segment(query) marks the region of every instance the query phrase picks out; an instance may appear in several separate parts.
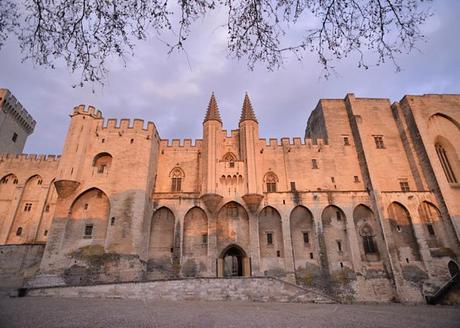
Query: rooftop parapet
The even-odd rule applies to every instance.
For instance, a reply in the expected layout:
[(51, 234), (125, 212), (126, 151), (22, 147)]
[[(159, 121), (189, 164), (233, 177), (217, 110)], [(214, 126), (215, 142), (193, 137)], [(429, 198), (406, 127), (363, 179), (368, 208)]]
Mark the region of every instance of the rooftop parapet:
[(36, 125), (36, 121), (33, 118), (16, 98), (8, 89), (0, 89), (0, 96), (2, 93), (4, 99), (0, 99), (0, 109), (14, 117), (19, 124), (21, 124), (28, 134), (30, 134), (33, 132)]
[(180, 139), (171, 139), (173, 140), (166, 139), (162, 139), (160, 142), (160, 147), (163, 148), (176, 148), (178, 147), (186, 149), (188, 148), (191, 149), (196, 149), (201, 148), (203, 139), (197, 139), (193, 140), (189, 138), (187, 138), (182, 140)]
[(101, 111), (90, 105), (86, 107), (84, 104), (81, 104), (81, 105), (74, 107), (73, 111), (71, 115), (72, 116), (80, 114), (84, 115), (88, 115), (94, 118), (103, 118), (102, 113)]
[(51, 162), (56, 162), (60, 160), (61, 155), (34, 154), (0, 154), (0, 163), (9, 161), (10, 162), (15, 162), (20, 161), (18, 162), (29, 161), (37, 161), (44, 162), (42, 161)]
[(119, 120), (111, 118), (103, 121), (100, 126), (102, 132), (115, 132), (120, 134), (132, 132), (134, 131), (156, 137), (156, 139), (160, 140), (160, 137), (154, 123), (149, 121), (147, 122), (141, 119), (132, 119), (134, 120), (124, 118)]
[(267, 139), (263, 138), (258, 139), (265, 144), (265, 146), (271, 147), (292, 146), (302, 146), (307, 148), (311, 148), (312, 146), (316, 146), (327, 145), (327, 144), (324, 140), (319, 138), (315, 139), (307, 138), (295, 137), (291, 138), (285, 137), (280, 138), (282, 139), (273, 138), (269, 138), (267, 143)]

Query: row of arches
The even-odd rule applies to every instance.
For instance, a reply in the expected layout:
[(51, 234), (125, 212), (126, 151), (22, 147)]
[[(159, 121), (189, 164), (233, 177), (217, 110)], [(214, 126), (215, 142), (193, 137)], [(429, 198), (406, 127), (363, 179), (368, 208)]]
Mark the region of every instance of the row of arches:
[[(307, 207), (300, 205), (293, 208), (285, 222), (277, 209), (271, 206), (266, 206), (257, 213), (257, 230), (251, 228), (248, 214), (241, 204), (233, 201), (226, 204), (219, 209), (214, 221), (210, 221), (205, 210), (197, 206), (193, 207), (187, 211), (182, 221), (176, 217), (171, 209), (164, 207), (157, 209), (153, 214), (150, 224), (148, 243), (148, 258), (169, 264), (174, 256), (181, 257), (181, 263), (191, 260), (197, 263), (199, 273), (206, 274), (209, 266), (209, 250), (221, 257), (224, 251), (234, 246), (243, 250), (248, 257), (258, 253), (260, 271), (269, 273), (286, 270), (286, 244), (291, 249), (295, 268), (302, 267), (309, 263), (317, 265), (321, 265), (320, 252), (325, 253), (328, 265), (331, 270), (336, 270), (346, 267), (353, 268), (350, 243), (357, 242), (362, 262), (381, 261), (382, 253), (386, 249), (380, 224), (376, 219), (371, 209), (363, 204), (357, 205), (353, 210), (351, 218), (347, 218), (343, 210), (334, 205), (328, 205), (323, 209), (320, 218), (316, 219)], [(70, 221), (66, 226), (65, 248), (80, 247), (88, 243), (107, 246), (108, 230), (110, 226), (121, 231), (122, 218), (110, 218), (110, 199), (104, 192), (93, 187), (76, 197), (69, 210)], [(409, 211), (401, 203), (393, 202), (387, 208), (389, 224), (397, 256), (401, 262), (421, 261), (420, 250)], [(418, 209), (420, 220), (429, 247), (442, 247), (445, 239), (445, 233), (439, 210), (430, 202), (422, 202)], [(350, 236), (349, 227), (354, 227), (354, 237)], [(346, 224), (351, 219), (353, 224)]]
[[(5, 243), (19, 243), (41, 241), (47, 240), (48, 228), (51, 221), (52, 209), (55, 203), (57, 197), (54, 186), (53, 181), (45, 185), (42, 176), (37, 174), (33, 175), (26, 180), (22, 189), (17, 188), (19, 180), (15, 174), (12, 173), (5, 176), (0, 179), (0, 195), (2, 195), (0, 202), (0, 230), (6, 237)], [(19, 199), (14, 195), (19, 189), (20, 191)], [(8, 220), (14, 216), (13, 221)], [(48, 189), (45, 192), (44, 188)]]
[[(286, 236), (283, 227), (281, 215), (274, 207), (266, 206), (258, 213), (258, 247), (262, 271), (284, 270), (285, 246), (284, 240)], [(295, 267), (301, 267), (308, 263), (319, 263), (318, 231), (311, 211), (306, 207), (299, 205), (292, 210), (289, 217), (289, 233)], [(327, 256), (327, 260), (332, 269), (338, 269), (347, 266), (352, 267), (350, 253), (350, 244), (345, 213), (336, 205), (328, 205), (321, 214), (322, 228)], [(245, 208), (234, 201), (224, 205), (217, 214), (216, 231), (217, 253), (232, 245), (236, 245), (247, 251), (251, 249), (249, 220)], [(385, 247), (381, 228), (370, 208), (362, 204), (355, 207), (353, 214), (353, 222), (358, 242), (362, 262), (380, 261)], [(412, 220), (408, 211), (402, 204), (393, 202), (388, 208), (391, 231), (399, 260), (403, 262), (420, 261), (420, 251), (414, 231)], [(185, 213), (183, 225), (182, 255), (184, 259), (191, 258), (205, 261), (208, 249), (208, 219), (205, 211), (197, 206)], [(149, 257), (154, 258), (171, 255), (174, 245), (175, 218), (173, 212), (165, 206), (154, 212), (150, 237)], [(425, 235), (436, 241), (432, 246), (440, 246), (444, 232), (439, 211), (432, 203), (424, 202), (419, 207), (420, 218), (424, 225)]]

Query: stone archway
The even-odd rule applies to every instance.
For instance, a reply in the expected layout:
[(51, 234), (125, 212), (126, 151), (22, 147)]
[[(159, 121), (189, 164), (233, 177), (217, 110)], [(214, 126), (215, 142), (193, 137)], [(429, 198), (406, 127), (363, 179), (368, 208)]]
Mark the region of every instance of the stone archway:
[(235, 244), (231, 244), (222, 251), (220, 256), (218, 260), (218, 276), (227, 278), (231, 277), (235, 277), (250, 276), (250, 262), (247, 256), (245, 251), (239, 246)]

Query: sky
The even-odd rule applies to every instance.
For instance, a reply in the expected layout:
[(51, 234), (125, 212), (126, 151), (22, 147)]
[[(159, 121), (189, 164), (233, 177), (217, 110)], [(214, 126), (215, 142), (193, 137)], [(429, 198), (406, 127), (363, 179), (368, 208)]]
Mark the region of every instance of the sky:
[(371, 67), (367, 70), (359, 69), (355, 60), (349, 59), (336, 63), (336, 74), (326, 79), (322, 77), (322, 71), (314, 54), (307, 54), (301, 62), (289, 57), (283, 67), (276, 71), (267, 71), (262, 65), (250, 72), (245, 61), (229, 58), (226, 47), (225, 32), (213, 17), (197, 22), (186, 45), (187, 56), (183, 53), (167, 54), (168, 49), (155, 37), (136, 45), (134, 57), (128, 58), (126, 66), (115, 60), (111, 61), (109, 74), (103, 87), (88, 85), (82, 88), (72, 88), (73, 83), (79, 82), (79, 75), (70, 73), (65, 66), (52, 70), (34, 66), (29, 62), (21, 62), (22, 55), (14, 39), (10, 39), (0, 51), (0, 88), (9, 88), (37, 122), (35, 132), (29, 137), (24, 152), (35, 154), (60, 154), (70, 120), (69, 115), (75, 106), (81, 104), (92, 105), (101, 110), (105, 118), (138, 118), (154, 122), (162, 139), (183, 138), (198, 139), (202, 137), (202, 123), (211, 93), (215, 93), (225, 130), (237, 129), (244, 93), (248, 92), (259, 123), (261, 138), (303, 137), (309, 115), (321, 98), (344, 98), (347, 93), (353, 93), (358, 97), (388, 98), (392, 101), (397, 101), (407, 94), (415, 95), (429, 93), (460, 93), (460, 0), (435, 0), (432, 6), (434, 14), (423, 28), (427, 40), (418, 44), (419, 50), (407, 55), (400, 55), (397, 59), (402, 71), (397, 73), (392, 63)]

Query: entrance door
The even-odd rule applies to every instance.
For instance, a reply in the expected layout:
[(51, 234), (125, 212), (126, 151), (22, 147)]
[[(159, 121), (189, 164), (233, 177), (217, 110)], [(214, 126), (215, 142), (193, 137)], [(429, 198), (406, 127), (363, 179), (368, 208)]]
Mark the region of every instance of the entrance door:
[(244, 252), (240, 248), (236, 246), (230, 246), (223, 254), (223, 276), (225, 277), (244, 276), (243, 264), (245, 256)]

